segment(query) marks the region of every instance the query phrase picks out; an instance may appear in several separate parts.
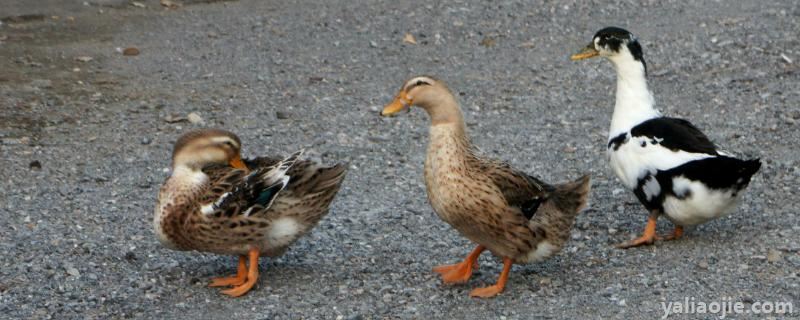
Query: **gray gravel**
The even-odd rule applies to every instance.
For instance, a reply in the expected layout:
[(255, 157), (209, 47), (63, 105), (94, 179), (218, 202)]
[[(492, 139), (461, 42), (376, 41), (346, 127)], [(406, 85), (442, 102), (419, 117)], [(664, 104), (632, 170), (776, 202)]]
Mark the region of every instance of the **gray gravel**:
[[(0, 17), (40, 14), (22, 19), (3, 19), (0, 28), (0, 254), (0, 318), (213, 318), (262, 319), (497, 318), (605, 318), (650, 319), (662, 316), (661, 301), (731, 297), (734, 301), (793, 301), (795, 318), (800, 312), (800, 218), (798, 214), (800, 90), (800, 9), (795, 1), (553, 1), (526, 3), (519, 1), (374, 2), (367, 5), (353, 1), (183, 1), (183, 7), (167, 10), (154, 0), (139, 0), (144, 8), (119, 0), (78, 2), (10, 0), (0, 5)], [(158, 244), (151, 230), (152, 211), (158, 187), (166, 175), (171, 145), (180, 133), (202, 125), (228, 128), (242, 135), (246, 155), (285, 154), (302, 147), (312, 156), (327, 162), (346, 161), (352, 168), (328, 218), (280, 259), (263, 259), (260, 284), (244, 298), (230, 299), (205, 286), (209, 278), (234, 272), (235, 258), (169, 251)], [(421, 73), (439, 75), (459, 94), (474, 142), (484, 150), (549, 181), (565, 181), (587, 171), (594, 176), (590, 208), (579, 217), (571, 240), (560, 255), (543, 263), (514, 267), (506, 293), (490, 301), (467, 298), (470, 288), (495, 282), (500, 261), (485, 254), (481, 269), (468, 285), (444, 286), (430, 270), (433, 265), (458, 261), (472, 246), (433, 214), (425, 199), (422, 170), (428, 121), (421, 110), (387, 120), (377, 115), (407, 77)], [(644, 225), (645, 211), (608, 170), (604, 149), (615, 85), (612, 65), (601, 60), (572, 63), (567, 57), (586, 44), (597, 29), (611, 24), (636, 32), (643, 44), (658, 105), (665, 113), (690, 119), (724, 147), (765, 161), (738, 209), (730, 216), (695, 228), (683, 240), (623, 251), (611, 245), (633, 237)], [(123, 56), (121, 50), (138, 47), (139, 56)], [(402, 43), (405, 33), (411, 33), (419, 44)], [(658, 231), (667, 232), (671, 225), (662, 221)]]

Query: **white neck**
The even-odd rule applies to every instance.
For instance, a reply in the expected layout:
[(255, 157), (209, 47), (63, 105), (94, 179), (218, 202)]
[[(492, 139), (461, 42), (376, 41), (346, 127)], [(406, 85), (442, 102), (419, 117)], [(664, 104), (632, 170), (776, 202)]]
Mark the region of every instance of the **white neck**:
[(660, 113), (654, 107), (654, 99), (647, 86), (644, 65), (639, 61), (635, 60), (631, 54), (625, 49), (617, 55), (609, 58), (614, 65), (617, 72), (617, 82), (616, 101), (609, 132), (609, 140), (620, 134), (628, 131), (633, 127), (646, 120), (661, 116)]
[(188, 166), (182, 165), (178, 165), (173, 168), (170, 179), (181, 185), (187, 185), (190, 187), (194, 187), (202, 184), (206, 182), (207, 177), (202, 171), (198, 170), (194, 170)]

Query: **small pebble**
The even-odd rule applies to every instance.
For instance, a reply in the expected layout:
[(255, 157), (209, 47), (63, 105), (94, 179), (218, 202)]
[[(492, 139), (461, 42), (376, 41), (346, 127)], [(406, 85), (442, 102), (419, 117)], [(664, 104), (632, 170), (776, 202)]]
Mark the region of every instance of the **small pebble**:
[(80, 275), (80, 273), (78, 269), (74, 267), (67, 267), (66, 270), (67, 274), (68, 274), (75, 277), (79, 277)]
[(38, 160), (34, 160), (29, 163), (29, 168), (32, 170), (40, 170), (42, 169), (42, 165), (40, 161)]
[(130, 48), (126, 48), (122, 51), (123, 55), (128, 56), (136, 56), (140, 54), (140, 50), (134, 47), (128, 47)]
[(766, 260), (771, 263), (775, 263), (780, 261), (781, 259), (781, 252), (777, 250), (773, 249), (769, 249), (768, 253), (766, 257)]
[(199, 114), (195, 112), (192, 112), (187, 115), (187, 117), (188, 121), (193, 124), (204, 124), (204, 120)]

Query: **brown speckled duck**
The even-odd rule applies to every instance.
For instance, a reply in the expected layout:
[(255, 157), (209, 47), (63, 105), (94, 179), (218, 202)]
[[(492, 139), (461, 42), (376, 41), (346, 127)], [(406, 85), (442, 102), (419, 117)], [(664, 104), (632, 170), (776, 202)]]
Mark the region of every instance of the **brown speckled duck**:
[(176, 250), (194, 250), (239, 256), (238, 271), (235, 276), (212, 279), (210, 286), (233, 286), (222, 293), (235, 297), (246, 294), (258, 280), (258, 260), (261, 255), (273, 257), (283, 254), (290, 244), (313, 228), (326, 213), (344, 178), (346, 167), (341, 164), (330, 167), (323, 167), (311, 161), (298, 159), (302, 152), (298, 152), (284, 159), (262, 157), (243, 161), (240, 154), (241, 140), (231, 132), (215, 129), (204, 129), (183, 134), (175, 144), (172, 157), (172, 173), (160, 189), (154, 217), (155, 232), (163, 245)]
[(568, 239), (570, 230), (579, 211), (585, 205), (590, 188), (590, 178), (585, 176), (573, 182), (554, 186), (545, 183), (525, 173), (511, 168), (508, 164), (483, 157), (476, 153), (467, 136), (464, 120), (461, 110), (450, 90), (442, 81), (429, 76), (418, 76), (407, 81), (400, 90), (393, 102), (386, 106), (381, 114), (385, 116), (394, 114), (411, 106), (419, 106), (427, 112), (431, 120), (430, 139), (424, 169), (424, 174), (429, 202), (438, 216), (478, 245), (463, 262), (435, 267), (434, 271), (441, 274), (444, 283), (459, 283), (468, 281), (480, 255), (486, 249), (503, 259), (504, 266), (496, 285), (471, 290), (470, 297), (493, 297), (503, 291), (513, 263), (528, 263), (540, 261), (557, 253)]

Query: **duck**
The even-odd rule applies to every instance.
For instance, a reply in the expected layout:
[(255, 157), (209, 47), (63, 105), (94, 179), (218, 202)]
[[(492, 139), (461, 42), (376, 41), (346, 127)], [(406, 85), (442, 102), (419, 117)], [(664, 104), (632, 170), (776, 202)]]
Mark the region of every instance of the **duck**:
[[(630, 31), (617, 27), (607, 27), (598, 31), (587, 46), (570, 57), (575, 61), (598, 57), (606, 58), (613, 64), (617, 75), (616, 98), (607, 143), (607, 152), (612, 170), (627, 189), (631, 190), (648, 212), (647, 223), (641, 236), (619, 244), (620, 249), (652, 244), (657, 240), (672, 240), (680, 238), (684, 233), (684, 228), (701, 224), (728, 214), (734, 209), (743, 192), (761, 165), (760, 159), (740, 159), (719, 148), (699, 129), (688, 120), (664, 116), (655, 107), (655, 100), (647, 84), (647, 68), (642, 47), (637, 38)], [(666, 216), (674, 225), (673, 232), (663, 236), (656, 234), (656, 221), (661, 216)]]
[(391, 103), (381, 110), (381, 116), (390, 116), (414, 106), (422, 108), (430, 119), (429, 141), (424, 166), (424, 177), (428, 201), (436, 215), (478, 246), (463, 261), (454, 264), (437, 266), (432, 270), (439, 274), (445, 284), (465, 283), (470, 279), (474, 269), (478, 268), (478, 258), (486, 249), (503, 260), (503, 268), (495, 285), (474, 289), (468, 294), (472, 297), (489, 298), (504, 292), (512, 265), (538, 262), (557, 254), (567, 241), (577, 215), (586, 204), (590, 188), (590, 177), (585, 175), (578, 179), (564, 184), (552, 185), (524, 172), (514, 169), (507, 163), (481, 155), (469, 140), (462, 110), (446, 83), (434, 76), (414, 76), (405, 82)]
[(303, 149), (286, 157), (258, 157), (251, 159), (241, 159), (241, 138), (229, 131), (211, 128), (191, 131), (184, 134), (176, 141), (172, 152), (171, 173), (160, 188), (153, 220), (155, 233), (160, 243), (171, 249), (183, 251), (196, 251), (238, 256), (237, 272), (234, 276), (213, 278), (209, 287), (232, 287), (221, 292), (234, 298), (242, 296), (253, 288), (259, 277), (258, 261), (260, 256), (276, 257), (285, 253), (290, 245), (313, 228), (326, 214), (345, 177), (347, 167), (343, 164), (324, 166), (310, 160), (301, 159)]

